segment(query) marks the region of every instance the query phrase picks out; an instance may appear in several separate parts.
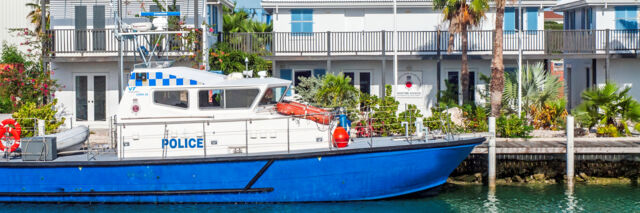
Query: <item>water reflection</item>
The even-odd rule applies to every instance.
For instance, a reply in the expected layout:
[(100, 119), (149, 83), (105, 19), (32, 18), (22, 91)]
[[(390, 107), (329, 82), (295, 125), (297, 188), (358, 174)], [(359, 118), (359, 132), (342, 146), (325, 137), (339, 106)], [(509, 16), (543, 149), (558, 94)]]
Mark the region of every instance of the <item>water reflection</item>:
[(568, 185), (565, 190), (565, 199), (567, 207), (566, 208), (564, 211), (565, 212), (580, 212), (585, 210), (580, 206), (578, 202), (578, 198), (575, 197), (574, 192), (574, 186), (572, 185)]
[(490, 187), (487, 194), (487, 198), (483, 205), (484, 205), (486, 211), (489, 212), (493, 213), (498, 212), (499, 208), (498, 209), (499, 201), (496, 195), (496, 191), (495, 187)]

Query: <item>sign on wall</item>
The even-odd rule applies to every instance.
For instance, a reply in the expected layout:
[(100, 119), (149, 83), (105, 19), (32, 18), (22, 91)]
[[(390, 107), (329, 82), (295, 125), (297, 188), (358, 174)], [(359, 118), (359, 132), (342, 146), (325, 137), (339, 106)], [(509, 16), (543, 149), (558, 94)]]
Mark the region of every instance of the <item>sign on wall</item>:
[(398, 79), (398, 86), (397, 97), (419, 97), (423, 96), (421, 72), (408, 72), (399, 72)]

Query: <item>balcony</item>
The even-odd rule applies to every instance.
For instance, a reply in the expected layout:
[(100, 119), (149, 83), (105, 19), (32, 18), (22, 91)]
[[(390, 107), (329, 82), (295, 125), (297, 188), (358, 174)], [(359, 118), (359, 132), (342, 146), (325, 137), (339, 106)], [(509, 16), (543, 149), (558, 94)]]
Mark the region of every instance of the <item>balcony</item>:
[[(325, 58), (331, 56), (346, 56), (344, 58), (363, 58), (368, 56), (374, 58), (393, 54), (393, 32), (385, 31), (365, 31), (363, 32), (324, 32), (302, 33), (279, 32), (261, 33), (235, 33), (211, 36), (220, 37), (233, 48), (247, 52), (258, 53), (269, 59), (285, 58), (298, 59), (302, 57)], [(521, 32), (523, 39), (522, 47), (525, 57), (534, 58), (565, 58), (569, 57), (586, 58), (601, 58), (616, 54), (637, 56), (640, 51), (640, 30), (538, 30)], [(50, 54), (51, 59), (64, 60), (75, 59), (94, 60), (98, 58), (115, 61), (118, 59), (118, 42), (114, 35), (115, 29), (89, 29), (85, 30), (65, 29), (54, 29), (47, 31), (51, 39), (44, 44)], [(400, 31), (399, 35), (398, 54), (403, 57), (416, 57), (421, 58), (440, 55), (460, 55), (462, 49), (460, 36), (455, 34), (451, 40), (447, 31)], [(157, 36), (142, 36), (124, 41), (124, 55), (131, 60), (135, 54), (139, 54), (137, 47), (144, 46), (149, 53), (154, 47), (151, 41), (160, 40), (158, 53), (162, 57), (176, 57), (193, 55), (195, 48), (190, 48), (184, 45), (186, 41), (174, 36)], [(493, 45), (493, 31), (469, 31), (468, 36), (468, 54), (491, 57)], [(503, 37), (503, 50), (506, 57), (518, 55), (518, 31), (505, 31)], [(449, 42), (453, 42), (452, 49), (448, 51)]]
[[(393, 54), (393, 32), (385, 31), (366, 31), (364, 32), (324, 32), (302, 33), (279, 32), (269, 33), (234, 33), (224, 35), (222, 40), (230, 44), (232, 48), (254, 53), (260, 53), (273, 58), (283, 57), (314, 56), (377, 56)], [(522, 31), (523, 42), (522, 47), (524, 56), (535, 56), (539, 58), (588, 57), (603, 57), (608, 54), (637, 54), (640, 49), (640, 30), (536, 30), (536, 31)], [(398, 33), (398, 54), (408, 56), (451, 55), (460, 55), (462, 49), (460, 36), (455, 34), (451, 40), (447, 31), (403, 31)], [(468, 55), (485, 55), (490, 56), (493, 48), (493, 31), (469, 31), (468, 36)], [(504, 31), (503, 54), (508, 55), (518, 55), (518, 33), (514, 31)], [(448, 51), (449, 42), (453, 42), (452, 50)]]
[[(66, 60), (95, 60), (114, 61), (118, 59), (119, 45), (118, 40), (115, 36), (116, 29), (88, 29), (84, 30), (70, 29), (53, 29), (46, 31), (50, 39), (44, 43), (45, 47), (49, 52), (49, 59)], [(140, 50), (142, 50), (142, 54), (147, 54), (155, 48), (160, 57), (176, 57), (193, 55), (194, 50), (188, 48), (185, 44), (186, 40), (182, 39), (175, 35), (162, 36), (160, 35), (146, 35), (124, 40), (123, 55), (128, 58), (132, 58), (136, 55), (141, 55)], [(157, 46), (155, 41), (159, 41)], [(139, 49), (140, 46), (145, 48)]]

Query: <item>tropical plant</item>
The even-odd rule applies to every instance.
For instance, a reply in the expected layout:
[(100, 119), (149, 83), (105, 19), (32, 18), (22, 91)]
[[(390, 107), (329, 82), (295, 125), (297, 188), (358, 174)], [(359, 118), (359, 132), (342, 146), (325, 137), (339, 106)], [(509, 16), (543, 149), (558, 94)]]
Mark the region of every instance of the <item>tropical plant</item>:
[[(31, 23), (35, 25), (35, 31), (38, 32), (42, 33), (43, 32), (42, 27), (42, 17), (41, 6), (36, 0), (36, 2), (26, 3), (25, 6), (30, 7), (31, 11), (27, 14), (27, 18), (29, 19)], [(50, 19), (50, 13), (46, 13), (46, 21), (45, 25), (46, 29), (49, 29)]]
[(532, 105), (529, 112), (534, 128), (539, 129), (558, 130), (564, 128), (565, 124), (566, 117), (568, 113), (565, 107), (566, 105), (566, 100), (562, 99), (557, 99), (553, 101), (549, 101), (545, 102), (542, 106), (538, 106)]
[(605, 137), (618, 137), (620, 136), (620, 132), (618, 128), (612, 124), (609, 124), (609, 125), (598, 127), (596, 132), (598, 136)]
[(61, 118), (59, 119), (55, 116), (57, 112), (55, 108), (56, 102), (57, 104), (57, 99), (54, 99), (51, 103), (38, 107), (36, 103), (30, 102), (25, 104), (17, 111), (13, 113), (12, 117), (22, 125), (22, 130), (21, 137), (32, 137), (34, 134), (34, 128), (36, 124), (34, 119), (39, 119), (45, 121), (45, 133), (51, 133), (58, 129), (64, 122), (66, 118)]
[[(527, 66), (522, 72), (521, 82), (522, 96), (522, 105), (525, 112), (530, 111), (530, 107), (533, 106), (540, 108), (548, 101), (552, 101), (559, 98), (559, 91), (562, 86), (562, 82), (557, 77), (546, 72), (542, 63), (535, 63), (537, 64)], [(517, 110), (518, 90), (517, 74), (507, 73), (505, 77), (504, 93), (503, 97), (504, 101), (503, 105), (506, 105), (513, 112)]]
[(496, 12), (495, 24), (494, 25), (492, 56), (491, 67), (490, 100), (491, 112), (491, 116), (498, 117), (500, 114), (502, 106), (502, 99), (504, 88), (504, 75), (503, 52), (503, 30), (504, 18), (505, 6), (506, 0), (495, 0)]
[(299, 77), (300, 82), (295, 89), (296, 92), (299, 96), (298, 101), (315, 106), (321, 106), (316, 100), (316, 95), (317, 93), (323, 85), (323, 77), (318, 77), (312, 76), (310, 77)]
[(391, 85), (385, 85), (385, 97), (377, 99), (377, 104), (374, 105), (372, 111), (374, 111), (373, 115), (371, 116), (374, 133), (380, 136), (387, 136), (391, 135), (398, 134), (403, 130), (396, 114), (398, 110), (399, 103), (392, 95), (392, 89)]
[(223, 70), (226, 75), (233, 72), (241, 72), (246, 69), (245, 64), (245, 58), (248, 58), (249, 60), (248, 68), (255, 72), (263, 70), (270, 70), (272, 65), (271, 61), (268, 61), (256, 54), (243, 52), (243, 51), (230, 48), (228, 44), (222, 42), (218, 43), (216, 48), (210, 50), (209, 60), (210, 70)]
[(576, 116), (580, 124), (586, 127), (591, 128), (597, 125), (604, 126), (614, 125), (620, 132), (624, 131), (628, 136), (631, 132), (628, 127), (627, 121), (637, 122), (640, 121), (640, 104), (636, 101), (628, 94), (631, 88), (632, 87), (625, 87), (624, 89), (620, 89), (616, 84), (609, 82), (602, 87), (596, 87), (586, 90), (581, 94), (582, 102), (573, 112)]
[(499, 137), (512, 138), (527, 138), (531, 137), (530, 134), (533, 130), (533, 126), (527, 125), (526, 119), (524, 115), (520, 116), (514, 113), (507, 115), (503, 114), (497, 118), (496, 122), (497, 128), (497, 134)]
[(439, 104), (442, 105), (446, 106), (450, 108), (453, 107), (458, 106), (458, 93), (456, 85), (447, 81), (445, 81), (446, 90), (441, 90), (439, 94), (438, 93), (439, 99)]
[(464, 128), (465, 132), (484, 132), (488, 131), (488, 123), (487, 109), (481, 106), (477, 106), (472, 104), (467, 104), (462, 106), (464, 121)]
[(444, 16), (444, 21), (449, 22), (449, 36), (448, 51), (451, 52), (454, 44), (454, 34), (460, 34), (462, 43), (461, 76), (461, 85), (464, 103), (470, 100), (470, 92), (468, 89), (469, 81), (468, 58), (467, 54), (468, 44), (468, 29), (471, 27), (478, 26), (485, 15), (485, 13), (489, 8), (488, 0), (433, 0), (434, 9), (441, 10)]
[(451, 115), (445, 110), (449, 108), (444, 104), (441, 103), (438, 107), (431, 107), (431, 116), (423, 118), (423, 125), (431, 131), (436, 130), (440, 130), (444, 133), (457, 132), (463, 128), (458, 126), (451, 121)]
[[(56, 81), (51, 79), (49, 72), (42, 72), (41, 62), (37, 61), (32, 61), (33, 57), (26, 56), (15, 47), (4, 44), (0, 63), (3, 63), (0, 67), (0, 101), (3, 103), (2, 112), (12, 112), (19, 108), (24, 104), (28, 102), (32, 102), (40, 105), (45, 103), (48, 97), (52, 97), (54, 92), (58, 87)], [(10, 100), (10, 105), (6, 102)]]
[(335, 75), (329, 73), (324, 76), (323, 80), (323, 84), (317, 92), (315, 97), (318, 103), (325, 107), (353, 107), (358, 102), (359, 98), (359, 91), (355, 87), (350, 84), (352, 78), (346, 76), (342, 73)]
[(408, 104), (406, 110), (398, 115), (399, 119), (399, 121), (408, 123), (409, 134), (413, 134), (416, 130), (415, 123), (418, 119), (423, 117), (419, 109), (417, 109), (416, 105), (410, 104)]
[(251, 32), (253, 29), (253, 25), (248, 15), (245, 11), (239, 10), (241, 11), (234, 11), (228, 10), (223, 16), (223, 31), (227, 33), (246, 32)]

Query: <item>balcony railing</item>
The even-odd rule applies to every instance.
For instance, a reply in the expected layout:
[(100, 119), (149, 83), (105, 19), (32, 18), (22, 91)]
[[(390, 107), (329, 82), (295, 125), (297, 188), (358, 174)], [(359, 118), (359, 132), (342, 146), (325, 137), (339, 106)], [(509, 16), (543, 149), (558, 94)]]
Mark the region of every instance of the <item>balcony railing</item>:
[[(259, 33), (235, 33), (211, 36), (222, 37), (222, 41), (227, 42), (232, 48), (249, 52), (273, 56), (301, 56), (354, 55), (390, 55), (393, 51), (393, 32), (387, 31), (364, 31), (362, 32), (324, 32), (302, 33), (279, 32)], [(570, 54), (637, 54), (640, 50), (640, 30), (537, 30), (521, 32), (523, 54), (555, 55)], [(85, 30), (67, 29), (55, 29), (47, 31), (51, 39), (44, 45), (50, 52), (54, 57), (98, 55), (116, 56), (118, 52), (118, 42), (114, 35), (114, 29), (89, 29)], [(450, 42), (449, 31), (400, 31), (398, 35), (398, 53), (406, 55), (460, 54), (462, 48), (460, 35), (456, 33)], [(152, 41), (160, 40), (160, 55), (181, 55), (192, 54), (195, 50), (183, 45), (185, 41), (173, 35), (169, 36), (161, 36), (155, 35), (126, 40), (124, 44), (124, 53), (130, 55), (138, 50), (138, 46), (144, 46), (149, 52), (153, 48)], [(488, 30), (468, 31), (468, 48), (469, 54), (490, 55), (493, 47), (493, 31)], [(503, 37), (503, 46), (504, 54), (517, 54), (518, 48), (518, 32), (512, 31), (505, 31)], [(453, 41), (451, 51), (448, 51), (449, 43)]]
[[(119, 48), (119, 43), (115, 36), (116, 29), (86, 29), (82, 30), (74, 29), (54, 29), (46, 31), (50, 39), (45, 43), (45, 47), (49, 52), (52, 57), (77, 56), (85, 56), (89, 55), (104, 56), (117, 55)], [(175, 35), (147, 35), (145, 36), (140, 36), (130, 39), (125, 39), (123, 51), (125, 54), (140, 53), (140, 47), (144, 46), (143, 54), (151, 51), (155, 47), (161, 55), (186, 55), (191, 54), (195, 51), (184, 45), (186, 41)]]
[[(232, 48), (254, 53), (262, 53), (273, 56), (302, 55), (373, 55), (390, 54), (393, 50), (393, 33), (388, 31), (365, 31), (363, 32), (324, 32), (302, 33), (279, 32), (267, 33), (233, 33), (224, 35), (222, 40), (230, 44)], [(549, 55), (574, 54), (638, 53), (640, 49), (640, 30), (535, 30), (535, 31), (522, 31), (522, 49), (525, 54), (545, 54)], [(455, 33), (451, 42), (448, 31), (400, 31), (398, 35), (398, 52), (405, 55), (452, 54), (459, 54), (463, 48), (460, 35)], [(473, 54), (490, 54), (493, 47), (493, 31), (468, 31), (468, 53)], [(505, 31), (503, 37), (503, 49), (506, 54), (517, 54), (519, 47), (518, 32), (512, 31)], [(448, 52), (449, 42), (453, 43), (450, 53)]]

